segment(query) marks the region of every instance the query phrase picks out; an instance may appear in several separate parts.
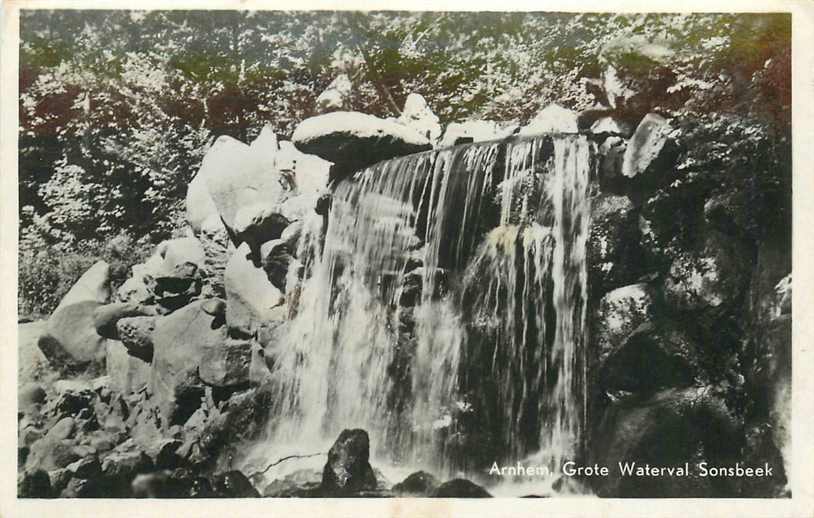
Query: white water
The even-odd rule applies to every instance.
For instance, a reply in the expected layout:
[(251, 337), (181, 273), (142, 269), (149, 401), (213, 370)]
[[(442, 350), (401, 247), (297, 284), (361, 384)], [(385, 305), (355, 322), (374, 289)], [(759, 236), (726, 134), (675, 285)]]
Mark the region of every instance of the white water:
[[(584, 367), (586, 283), (585, 246), (588, 229), (589, 144), (582, 136), (553, 137), (553, 151), (542, 138), (463, 146), (386, 161), (358, 174), (354, 182), (345, 181), (336, 189), (323, 248), (319, 217), (307, 223), (298, 253), (306, 274), (272, 373), (275, 406), (267, 440), (248, 455), (250, 463), (260, 466), (287, 455), (325, 452), (343, 428), (365, 428), (371, 436), (372, 464), (398, 476), (423, 468), (444, 477), (460, 471), (483, 470), (466, 452), (478, 443), (466, 443), (465, 436), (482, 427), (493, 431), (486, 437), (502, 461), (513, 462), (526, 458), (555, 467), (579, 453), (586, 398)], [(409, 289), (404, 279), (411, 269), (422, 291), (410, 304), (401, 304)], [(484, 414), (473, 424), (463, 424), (470, 416)]]

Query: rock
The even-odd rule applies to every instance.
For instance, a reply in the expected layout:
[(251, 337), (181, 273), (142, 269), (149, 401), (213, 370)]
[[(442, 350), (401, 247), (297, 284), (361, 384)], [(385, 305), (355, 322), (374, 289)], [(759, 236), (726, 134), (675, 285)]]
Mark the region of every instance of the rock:
[(47, 330), (47, 321), (41, 320), (39, 321), (17, 324), (18, 344), (18, 382), (22, 384), (29, 381), (37, 381), (50, 373), (50, 366), (48, 361), (42, 351), (38, 346), (38, 342), (40, 338)]
[(31, 445), (30, 452), (26, 461), (26, 469), (30, 471), (41, 469), (47, 472), (64, 467), (78, 459), (72, 454), (73, 443), (68, 440), (73, 436), (75, 428), (75, 420), (71, 417), (64, 417), (49, 429), (43, 438)]
[(101, 465), (98, 458), (94, 455), (86, 457), (66, 466), (66, 469), (71, 473), (73, 477), (86, 479), (97, 478), (101, 473)]
[(321, 192), (308, 192), (310, 193), (301, 194), (294, 196), (285, 201), (280, 207), (280, 212), (282, 216), (292, 222), (303, 220), (315, 212), (316, 205)]
[(627, 148), (627, 141), (617, 136), (608, 136), (600, 145), (597, 152), (600, 156), (600, 163), (599, 167), (600, 175), (600, 185), (603, 191), (616, 193), (621, 191), (624, 185), (622, 173), (622, 168), (624, 156)]
[(441, 483), (431, 474), (424, 471), (419, 471), (411, 474), (401, 482), (393, 486), (392, 491), (398, 495), (411, 496), (428, 496), (432, 494)]
[(47, 472), (38, 469), (38, 470), (18, 472), (17, 485), (17, 498), (49, 498), (53, 497), (50, 479)]
[(280, 479), (275, 479), (263, 489), (263, 497), (282, 498), (290, 498), (319, 496), (319, 489), (321, 482), (321, 472), (317, 470), (307, 469), (301, 469), (293, 472)]
[(621, 136), (628, 139), (633, 133), (633, 128), (627, 123), (611, 116), (607, 116), (605, 117), (601, 117), (592, 124), (589, 131), (595, 134), (607, 133), (608, 134)]
[(223, 284), (223, 276), (232, 245), (229, 235), (219, 216), (215, 215), (211, 220), (207, 220), (198, 235), (205, 257), (204, 263), (202, 267), (202, 273), (205, 281), (201, 296), (225, 298), (225, 292)]
[(366, 431), (359, 429), (344, 429), (328, 452), (328, 459), (323, 471), (321, 490), (329, 494), (346, 495), (365, 490), (375, 490), (377, 486), (375, 474), (369, 462), (369, 439)]
[(318, 193), (327, 187), (331, 163), (317, 156), (303, 153), (298, 150), (292, 142), (288, 141), (279, 141), (280, 151), (275, 157), (277, 170), (293, 173), (297, 193), (304, 194)]
[(158, 317), (145, 316), (147, 317), (132, 317), (120, 319), (117, 323), (117, 333), (120, 337), (121, 343), (127, 350), (128, 354), (147, 363), (151, 363), (152, 361), (154, 347), (153, 340), (153, 335)]
[(703, 381), (696, 344), (674, 323), (667, 321), (645, 322), (637, 327), (619, 346), (609, 353), (599, 367), (599, 378), (601, 387), (608, 392), (622, 391), (636, 393), (648, 393), (665, 388), (687, 387), (699, 380)]
[(186, 200), (186, 211), (187, 221), (192, 229), (196, 232), (200, 230), (204, 222), (213, 215), (218, 215), (218, 209), (210, 193), (208, 185), (208, 178), (219, 175), (233, 167), (238, 157), (247, 153), (248, 149), (247, 145), (227, 136), (221, 136), (213, 144), (206, 153), (198, 171), (191, 181), (188, 186)]
[(199, 375), (202, 381), (207, 384), (218, 387), (229, 387), (243, 385), (249, 383), (249, 369), (251, 361), (251, 343), (243, 340), (227, 339), (221, 346), (207, 349), (200, 360)]
[(599, 302), (596, 318), (597, 342), (600, 359), (604, 358), (623, 343), (626, 338), (637, 328), (642, 324), (651, 320), (654, 316), (654, 292), (646, 283), (639, 283), (618, 288), (606, 294)]
[(589, 283), (594, 297), (600, 296), (609, 290), (630, 283), (640, 276), (640, 253), (638, 246), (638, 223), (634, 206), (628, 197), (602, 194), (591, 199), (590, 234), (588, 240), (587, 251), (589, 270)]
[(289, 219), (281, 214), (278, 207), (272, 207), (262, 203), (259, 203), (237, 209), (233, 229), (237, 243), (247, 243), (259, 262), (259, 249), (262, 244), (280, 237), (281, 233), (290, 223)]
[(237, 212), (242, 208), (257, 204), (264, 204), (269, 207), (277, 207), (294, 192), (293, 178), (290, 174), (279, 171), (275, 165), (275, 156), (279, 149), (276, 137), (267, 125), (249, 147), (234, 151), (217, 174), (208, 175), (206, 179), (209, 192), (218, 210), (219, 215), (227, 228), (233, 229)]
[(696, 464), (705, 461), (711, 466), (734, 465), (736, 461), (742, 461), (740, 451), (743, 444), (737, 422), (723, 401), (711, 387), (670, 389), (658, 393), (643, 401), (634, 399), (615, 404), (607, 409), (596, 432), (589, 465), (596, 462), (601, 466), (616, 466), (620, 462), (635, 463), (638, 467), (648, 463), (652, 466), (683, 466), (686, 461), (690, 466), (690, 476), (623, 476), (618, 469), (611, 469), (609, 477), (597, 477), (593, 482), (596, 493), (601, 497), (722, 497), (735, 496), (735, 489), (729, 480), (711, 477), (700, 477)]
[(458, 478), (446, 482), (437, 487), (430, 496), (437, 498), (490, 498), (491, 494), (487, 492), (484, 488), (468, 480)]
[(151, 459), (142, 451), (137, 448), (132, 440), (128, 440), (118, 446), (103, 459), (101, 470), (109, 492), (106, 496), (110, 498), (129, 496), (133, 481), (137, 475), (150, 472), (154, 469)]
[(41, 336), (38, 341), (38, 346), (53, 368), (66, 372), (70, 372), (86, 368), (92, 365), (103, 365), (105, 353), (105, 339), (96, 332), (94, 321), (94, 312), (101, 305), (94, 301), (86, 301), (65, 306), (53, 313), (48, 322), (46, 333)]
[(577, 120), (578, 116), (576, 112), (567, 109), (555, 104), (550, 104), (540, 111), (527, 125), (520, 129), (519, 136), (532, 136), (547, 133), (577, 133), (578, 129)]
[(316, 110), (320, 113), (326, 113), (341, 110), (347, 110), (350, 106), (350, 98), (352, 86), (349, 77), (345, 74), (341, 74), (336, 77), (322, 93), (316, 98)]
[(283, 307), (284, 300), (281, 292), (269, 282), (265, 272), (255, 266), (250, 258), (251, 254), (248, 244), (244, 243), (237, 249), (228, 262), (225, 273), (226, 303), (226, 320), (230, 331), (236, 336), (247, 337), (253, 335), (259, 325), (264, 322), (278, 320), (285, 317), (285, 311)]
[(71, 472), (66, 467), (48, 472), (53, 495), (59, 495), (66, 488), (72, 477)]
[(131, 355), (128, 348), (118, 341), (110, 340), (107, 345), (106, 369), (110, 377), (112, 389), (124, 395), (139, 391), (146, 387), (149, 381), (151, 369), (148, 362), (141, 358)]
[(206, 349), (221, 347), (226, 340), (226, 329), (221, 320), (208, 314), (201, 307), (204, 301), (196, 301), (157, 321), (153, 335), (154, 351), (149, 391), (160, 411), (162, 418), (162, 425), (165, 429), (174, 424), (182, 424), (200, 404), (203, 393), (203, 386), (198, 374), (198, 369)]
[(130, 302), (120, 302), (103, 305), (95, 309), (93, 317), (95, 329), (99, 335), (109, 339), (118, 340), (120, 339), (116, 325), (121, 318), (149, 315), (149, 311), (142, 305)]
[(260, 497), (260, 494), (242, 472), (235, 470), (214, 476), (212, 486), (214, 490), (220, 497), (229, 498), (249, 498)]
[(792, 275), (790, 272), (789, 274), (776, 283), (775, 290), (776, 303), (771, 312), (772, 315), (776, 320), (783, 316), (791, 314), (792, 292)]
[(672, 172), (672, 166), (671, 162), (674, 158), (674, 147), (670, 138), (670, 125), (668, 120), (656, 114), (651, 113), (644, 117), (637, 127), (624, 152), (621, 174), (629, 178), (640, 177), (652, 182), (667, 182)]
[(506, 125), (498, 122), (482, 120), (469, 120), (460, 123), (456, 122), (450, 123), (447, 127), (438, 145), (439, 148), (449, 147), (454, 145), (505, 139), (514, 134), (518, 130), (518, 125)]
[(93, 480), (77, 478), (71, 478), (68, 482), (66, 486), (59, 495), (60, 498), (93, 498), (110, 497), (97, 481)]
[(61, 309), (74, 304), (82, 302), (93, 302), (101, 304), (108, 302), (110, 295), (110, 266), (104, 261), (98, 261), (93, 265), (78, 279), (67, 293), (63, 297), (59, 304), (52, 313), (56, 313)]
[(18, 393), (18, 413), (30, 413), (36, 411), (42, 403), (44, 403), (46, 399), (46, 392), (39, 383), (29, 382), (19, 388)]
[(422, 95), (415, 93), (411, 93), (407, 97), (401, 114), (397, 121), (415, 130), (420, 134), (428, 139), (430, 143), (437, 143), (441, 135), (441, 127), (438, 116), (433, 113)]
[(413, 129), (363, 113), (342, 111), (312, 117), (301, 122), (294, 132), (292, 140), (297, 148), (302, 152), (316, 155), (335, 164), (329, 178), (333, 181), (381, 161), (430, 149), (431, 145), (429, 141)]
[(289, 242), (281, 238), (266, 243), (260, 248), (261, 263), (269, 282), (282, 292), (286, 291), (289, 268), (294, 258), (295, 247)]
[(718, 314), (738, 307), (746, 290), (747, 276), (745, 260), (748, 252), (742, 251), (738, 243), (721, 234), (710, 232), (704, 239), (703, 247), (699, 250), (681, 251), (672, 262), (664, 286), (666, 302), (676, 311), (690, 311), (710, 309)]
[(67, 393), (76, 393), (76, 394), (93, 392), (93, 386), (89, 381), (82, 379), (62, 379), (54, 382), (53, 387), (54, 392), (59, 396), (63, 396)]

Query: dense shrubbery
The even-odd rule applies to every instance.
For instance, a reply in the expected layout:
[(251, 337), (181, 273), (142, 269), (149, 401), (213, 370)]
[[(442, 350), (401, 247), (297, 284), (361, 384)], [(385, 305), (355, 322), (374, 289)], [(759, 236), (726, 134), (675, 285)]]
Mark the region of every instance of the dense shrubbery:
[(122, 231), (148, 243), (167, 237), (182, 219), (183, 197), (209, 142), (223, 133), (247, 142), (268, 122), (279, 135), (290, 136), (298, 122), (314, 113), (316, 96), (340, 73), (346, 73), (353, 84), (351, 108), (384, 117), (397, 115), (409, 92), (421, 93), (444, 123), (470, 118), (525, 121), (550, 102), (582, 111), (596, 103), (585, 82), (599, 77), (609, 62), (660, 87), (644, 103), (679, 120), (687, 174), (732, 171), (726, 181), (746, 182), (757, 196), (785, 195), (790, 178), (790, 17), (785, 15), (632, 15), (513, 13), (368, 13), (340, 12), (34, 11), (22, 13), (20, 63), (20, 133), (21, 313), (48, 311), (61, 289), (95, 253), (104, 254), (106, 240)]

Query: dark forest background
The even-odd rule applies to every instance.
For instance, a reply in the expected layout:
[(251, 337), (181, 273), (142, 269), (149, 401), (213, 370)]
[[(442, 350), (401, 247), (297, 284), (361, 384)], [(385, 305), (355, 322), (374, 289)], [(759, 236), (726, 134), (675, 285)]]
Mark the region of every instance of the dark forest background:
[[(579, 111), (596, 104), (590, 87), (610, 63), (659, 86), (650, 96), (651, 109), (675, 118), (675, 138), (683, 144), (680, 165), (691, 179), (694, 172), (716, 171), (700, 179), (718, 189), (746, 185), (754, 197), (790, 197), (790, 15), (707, 14), (690, 16), (521, 13), (411, 13), (196, 11), (34, 11), (21, 14), (19, 127), (20, 316), (47, 315), (78, 276), (100, 256), (112, 264), (114, 280), (127, 278), (129, 266), (141, 260), (153, 244), (182, 229), (185, 188), (195, 173), (210, 142), (224, 134), (249, 142), (268, 123), (285, 139), (302, 120), (316, 113), (316, 98), (338, 74), (346, 73), (352, 82), (351, 107), (380, 117), (397, 116), (408, 93), (421, 93), (444, 124), (474, 118), (524, 123), (551, 101)], [(789, 213), (756, 214), (751, 228), (758, 234), (789, 222)]]

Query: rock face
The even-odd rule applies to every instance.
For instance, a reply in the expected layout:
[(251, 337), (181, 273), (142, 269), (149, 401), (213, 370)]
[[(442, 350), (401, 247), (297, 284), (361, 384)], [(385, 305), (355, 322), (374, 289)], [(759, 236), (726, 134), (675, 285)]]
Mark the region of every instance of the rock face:
[(638, 247), (638, 223), (633, 203), (628, 197), (603, 194), (592, 198), (590, 235), (588, 241), (589, 284), (595, 296), (599, 296), (609, 290), (634, 281), (641, 274), (637, 269), (641, 263)]
[(524, 136), (531, 136), (546, 133), (577, 133), (578, 129), (577, 119), (578, 117), (577, 113), (562, 107), (556, 104), (551, 104), (540, 111), (529, 124), (520, 129), (519, 135)]
[(339, 495), (349, 495), (355, 492), (367, 490), (375, 490), (377, 485), (375, 474), (369, 462), (369, 438), (366, 431), (360, 429), (346, 430), (342, 431), (328, 453), (328, 460), (323, 471), (321, 490), (327, 493)]
[(621, 172), (623, 176), (630, 178), (642, 176), (665, 175), (665, 167), (664, 160), (671, 150), (672, 146), (668, 145), (670, 128), (669, 123), (666, 119), (656, 114), (648, 114), (639, 124), (630, 141), (624, 154)]
[(120, 393), (125, 395), (142, 390), (148, 384), (150, 376), (150, 367), (148, 363), (134, 356), (130, 355), (128, 350), (121, 342), (113, 340), (108, 340), (106, 346), (106, 370), (111, 379), (111, 385), (113, 389)]
[(117, 333), (119, 336), (122, 344), (127, 350), (130, 355), (147, 363), (152, 363), (154, 346), (153, 339), (153, 333), (155, 329), (156, 317), (133, 317), (120, 319), (117, 323)]
[(105, 349), (105, 339), (97, 333), (94, 318), (94, 314), (100, 304), (94, 301), (85, 301), (65, 306), (53, 313), (48, 322), (47, 331), (38, 339), (38, 346), (49, 362), (56, 369), (66, 371), (82, 369), (95, 364), (100, 365), (104, 363)]
[(252, 347), (251, 341), (229, 339), (220, 346), (207, 349), (201, 358), (200, 362), (199, 375), (202, 381), (208, 385), (219, 387), (230, 387), (244, 385), (249, 382), (249, 369), (251, 361)]
[(104, 261), (98, 261), (87, 270), (74, 284), (61, 300), (54, 313), (67, 306), (82, 302), (94, 302), (102, 304), (108, 302), (110, 295), (110, 266)]
[(208, 349), (221, 347), (226, 340), (226, 328), (223, 321), (206, 313), (202, 308), (203, 301), (197, 301), (157, 321), (153, 336), (154, 352), (149, 390), (161, 413), (165, 427), (181, 423), (199, 406), (203, 390), (203, 385), (198, 374), (199, 361)]
[(282, 293), (270, 282), (262, 269), (255, 267), (251, 260), (251, 252), (247, 243), (243, 243), (235, 252), (230, 259), (225, 272), (225, 284), (227, 301), (226, 308), (226, 320), (230, 330), (238, 336), (251, 336), (261, 323), (279, 319), (284, 316), (283, 301)]
[(331, 171), (330, 179), (334, 180), (383, 160), (431, 149), (430, 141), (413, 129), (394, 122), (357, 112), (335, 112), (305, 119), (296, 129), (292, 137), (295, 146), (304, 153), (316, 155), (335, 164)]

